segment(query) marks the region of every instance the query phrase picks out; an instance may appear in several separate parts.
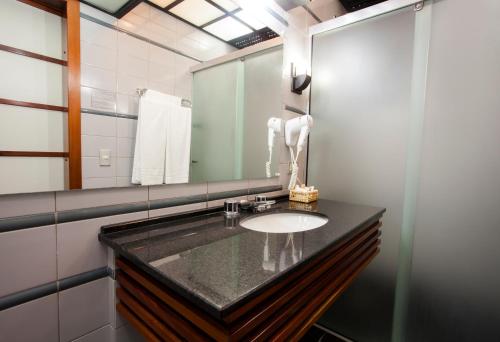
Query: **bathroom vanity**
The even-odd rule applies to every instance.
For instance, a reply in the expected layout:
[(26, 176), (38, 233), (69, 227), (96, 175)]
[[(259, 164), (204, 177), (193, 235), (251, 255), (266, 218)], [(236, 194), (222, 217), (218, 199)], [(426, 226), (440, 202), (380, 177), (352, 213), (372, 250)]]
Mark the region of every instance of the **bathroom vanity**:
[[(380, 242), (380, 221), (385, 209), (324, 200), (309, 204), (291, 202), (282, 198), (270, 209), (263, 213), (243, 213), (237, 218), (226, 218), (220, 209), (107, 226), (102, 228), (98, 239), (115, 250), (117, 271), (115, 275), (119, 286), (116, 290), (118, 311), (149, 341), (179, 341), (298, 340), (331, 305), (378, 253)], [(254, 216), (287, 212), (298, 212), (327, 217), (329, 222), (318, 228), (296, 233), (266, 233), (243, 228), (239, 223)]]

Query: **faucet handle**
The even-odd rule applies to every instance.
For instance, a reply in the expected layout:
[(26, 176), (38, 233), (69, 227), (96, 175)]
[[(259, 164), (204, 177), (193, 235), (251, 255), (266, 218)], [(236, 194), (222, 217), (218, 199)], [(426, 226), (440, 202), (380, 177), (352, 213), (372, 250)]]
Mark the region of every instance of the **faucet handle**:
[(224, 215), (227, 217), (234, 217), (239, 215), (239, 201), (235, 200), (226, 200), (224, 203)]

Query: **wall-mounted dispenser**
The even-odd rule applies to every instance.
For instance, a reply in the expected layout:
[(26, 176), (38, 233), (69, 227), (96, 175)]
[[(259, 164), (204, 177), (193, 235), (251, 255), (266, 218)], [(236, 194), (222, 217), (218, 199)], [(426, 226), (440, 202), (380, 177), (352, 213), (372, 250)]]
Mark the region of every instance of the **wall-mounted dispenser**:
[(294, 93), (298, 94), (302, 94), (302, 91), (306, 89), (309, 85), (311, 81), (311, 76), (307, 74), (307, 71), (302, 74), (297, 75), (297, 71), (296, 68), (292, 62), (291, 67), (291, 75), (292, 79), (291, 90)]

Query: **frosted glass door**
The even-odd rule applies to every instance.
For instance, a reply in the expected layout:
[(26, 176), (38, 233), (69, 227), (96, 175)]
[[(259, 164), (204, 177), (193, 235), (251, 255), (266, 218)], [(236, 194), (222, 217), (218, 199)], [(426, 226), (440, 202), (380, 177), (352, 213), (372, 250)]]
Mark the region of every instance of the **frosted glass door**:
[(308, 184), (318, 186), (322, 198), (362, 204), (387, 207), (383, 220), (383, 233), (381, 253), (334, 305), (321, 321), (327, 327), (357, 341), (390, 341), (403, 207), (409, 119), (410, 115), (415, 16), (413, 8), (407, 8), (314, 36), (313, 42), (311, 112), (316, 122), (310, 136), (308, 176)]
[(233, 61), (194, 73), (193, 92), (192, 129), (191, 156), (192, 161), (191, 168), (191, 182), (232, 180), (242, 178), (236, 172), (242, 168), (236, 165), (235, 152), (235, 133), (236, 115), (238, 100), (237, 92), (238, 72), (238, 65), (241, 61)]

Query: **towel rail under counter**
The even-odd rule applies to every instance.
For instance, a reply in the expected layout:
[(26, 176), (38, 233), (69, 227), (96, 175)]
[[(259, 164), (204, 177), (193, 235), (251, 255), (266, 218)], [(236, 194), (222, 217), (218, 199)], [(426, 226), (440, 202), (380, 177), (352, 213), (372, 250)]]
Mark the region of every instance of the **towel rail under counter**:
[[(191, 100), (183, 98), (181, 100), (181, 106), (189, 108), (192, 108), (192, 104)], [(143, 96), (148, 89), (144, 88), (137, 88), (136, 91), (139, 97)]]

